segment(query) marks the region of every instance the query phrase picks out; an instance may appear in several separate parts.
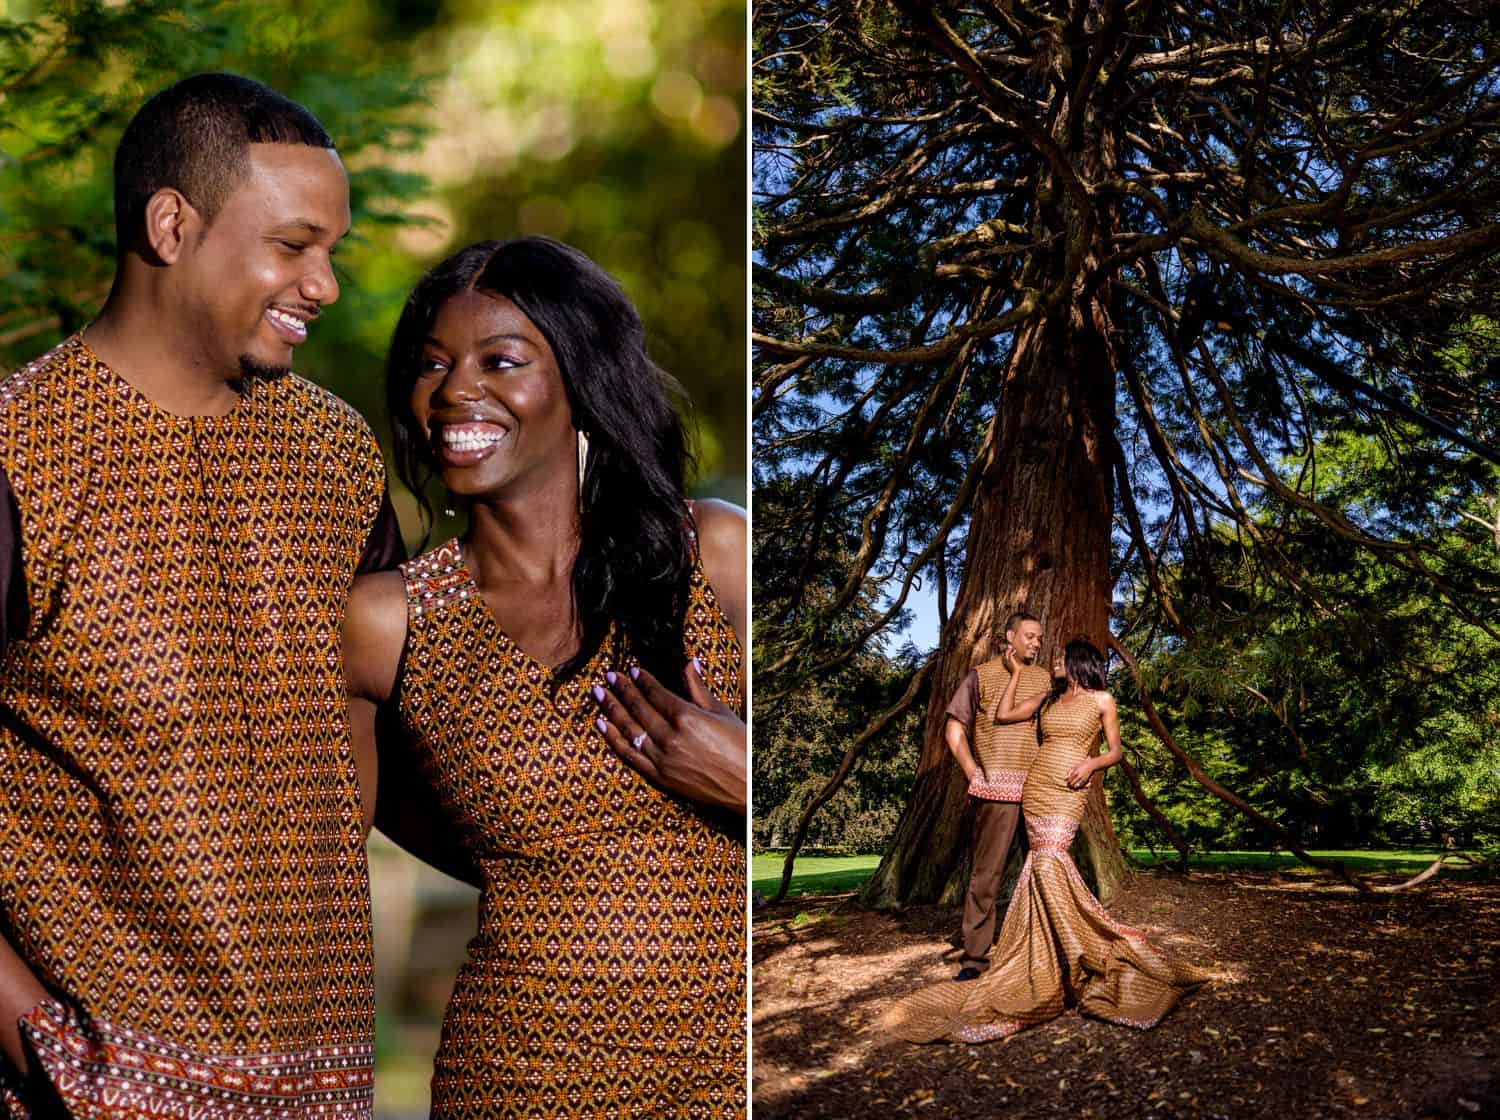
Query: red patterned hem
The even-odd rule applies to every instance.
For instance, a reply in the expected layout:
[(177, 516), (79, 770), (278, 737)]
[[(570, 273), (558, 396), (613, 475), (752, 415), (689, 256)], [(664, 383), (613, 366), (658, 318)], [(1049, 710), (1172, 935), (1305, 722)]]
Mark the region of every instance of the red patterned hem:
[(1162, 1016), (1158, 1016), (1150, 1019), (1137, 1019), (1120, 1016), (1109, 1016), (1106, 1021), (1144, 1030), (1153, 1028), (1161, 1022)]
[(972, 796), (982, 800), (1004, 802), (1020, 802), (1027, 774), (1026, 770), (1000, 770), (993, 772), (993, 777), (980, 770), (970, 782), (967, 791)]
[(1033, 852), (1047, 852), (1066, 855), (1069, 851), (1079, 823), (1068, 816), (1037, 816), (1025, 818), (1028, 843)]
[(21, 1030), (31, 1053), (72, 1115), (126, 1120), (177, 1116), (183, 1120), (305, 1120), (309, 1118), (369, 1118), (373, 1104), (373, 1045), (318, 1047), (292, 1054), (204, 1055), (158, 1037), (81, 1017), (49, 999), (21, 1020)]
[(1026, 1024), (1012, 1020), (1003, 1020), (993, 1023), (967, 1026), (960, 1029), (957, 1035), (959, 1041), (971, 1044), (980, 1044), (1006, 1038), (1019, 1032), (1025, 1028)]

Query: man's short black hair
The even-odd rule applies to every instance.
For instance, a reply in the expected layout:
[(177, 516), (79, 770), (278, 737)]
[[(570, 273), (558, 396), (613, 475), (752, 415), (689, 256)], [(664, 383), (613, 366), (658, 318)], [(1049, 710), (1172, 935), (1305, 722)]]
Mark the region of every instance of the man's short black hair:
[(248, 146), (253, 143), (292, 143), (333, 150), (335, 144), (313, 113), (254, 79), (226, 73), (204, 73), (186, 78), (152, 96), (128, 123), (115, 154), (114, 177), (117, 254), (123, 256), (142, 234), (146, 204), (157, 191), (168, 188), (180, 191), (207, 221), (211, 221), (248, 172)]
[(1009, 615), (1006, 621), (1002, 633), (1008, 633), (1014, 630), (1024, 621), (1031, 621), (1040, 624), (1041, 620), (1031, 612), (1023, 610), (1018, 610)]

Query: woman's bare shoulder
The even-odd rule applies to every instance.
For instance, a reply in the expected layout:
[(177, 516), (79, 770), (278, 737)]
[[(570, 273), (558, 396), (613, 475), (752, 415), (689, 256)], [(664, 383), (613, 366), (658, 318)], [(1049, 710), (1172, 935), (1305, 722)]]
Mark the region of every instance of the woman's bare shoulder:
[(743, 642), (747, 636), (748, 572), (747, 560), (748, 542), (748, 520), (744, 509), (722, 500), (710, 499), (688, 503), (695, 523), (699, 550), (704, 573), (725, 615)]
[(710, 551), (728, 553), (742, 560), (748, 535), (748, 519), (745, 509), (721, 499), (699, 499), (688, 503), (699, 540), (700, 548), (705, 554)]
[(351, 694), (382, 702), (390, 696), (406, 636), (407, 619), (404, 577), (398, 569), (368, 574), (357, 578), (350, 593), (343, 629), (343, 651), (346, 676)]

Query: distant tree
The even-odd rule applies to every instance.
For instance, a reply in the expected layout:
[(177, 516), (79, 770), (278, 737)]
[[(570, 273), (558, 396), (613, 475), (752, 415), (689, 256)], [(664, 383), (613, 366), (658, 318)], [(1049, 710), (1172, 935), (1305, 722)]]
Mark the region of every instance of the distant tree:
[[(755, 8), (754, 407), (759, 478), (803, 485), (806, 516), (774, 554), (795, 583), (836, 588), (817, 602), (793, 590), (771, 608), (758, 603), (757, 698), (794, 698), (802, 683), (835, 671), (899, 621), (913, 587), (933, 580), (950, 615), (926, 674), (926, 723), (917, 781), (895, 840), (863, 897), (878, 906), (958, 897), (964, 793), (942, 739), (943, 705), (970, 666), (996, 653), (1003, 616), (1022, 603), (1045, 617), (1049, 652), (1079, 632), (1107, 645), (1115, 585), (1133, 564), (1147, 596), (1128, 639), (1143, 648), (1157, 625), (1193, 643), (1191, 597), (1214, 601), (1225, 533), (1265, 578), (1293, 595), (1306, 588), (1283, 525), (1424, 583), (1440, 616), (1493, 631), (1500, 581), (1471, 557), (1492, 519), (1500, 344), (1482, 325), (1493, 314), (1500, 253), (1500, 99), (1496, 63), (1500, 10), (1487, 3), (1078, 2), (948, 4), (764, 0)], [(1370, 507), (1347, 503), (1322, 485), (1321, 450), (1347, 432), (1378, 438), (1391, 451), (1387, 483)], [(1084, 822), (1085, 865), (1106, 895), (1124, 868), (1098, 787)], [(858, 628), (838, 625), (873, 590), (890, 595), (880, 614)], [(1429, 494), (1443, 495), (1450, 532), (1427, 536)], [(1277, 843), (1298, 843), (1274, 816), (1257, 824)], [(854, 545), (829, 559), (824, 539), (853, 530)], [(1223, 804), (1254, 808), (1220, 782)]]
[(837, 786), (816, 815), (806, 813), (810, 805), (823, 793), (851, 741), (871, 718), (870, 704), (878, 710), (895, 702), (906, 682), (905, 665), (868, 653), (829, 680), (809, 686), (796, 705), (782, 705), (754, 724), (754, 784), (757, 806), (751, 830), (756, 849), (786, 848), (795, 837), (810, 848), (854, 854), (883, 851), (896, 827), (912, 777), (903, 746), (921, 736), (920, 716), (909, 710), (879, 745), (861, 756), (858, 770)]
[[(886, 652), (884, 641), (873, 640), (838, 669), (801, 687), (794, 702), (759, 703), (753, 726), (754, 841), (759, 847), (788, 847), (778, 899), (786, 892), (796, 854), (804, 845), (855, 851), (881, 851), (892, 834), (912, 778), (903, 747), (921, 736), (920, 716), (902, 696), (912, 686), (911, 651)], [(759, 611), (776, 608), (793, 589), (811, 603), (822, 602), (837, 589), (814, 572), (808, 586), (788, 577), (782, 546), (794, 540), (807, 512), (800, 479), (784, 485), (772, 480), (757, 487), (752, 546), (757, 560), (753, 568), (753, 595)], [(854, 631), (878, 613), (870, 595), (834, 624)], [(877, 713), (895, 708), (900, 714), (882, 723)], [(826, 544), (831, 554), (842, 546), (831, 535)], [(829, 563), (818, 571), (830, 572), (838, 565)]]
[[(1142, 673), (1153, 702), (1217, 780), (1239, 791), (1255, 809), (1326, 848), (1410, 844), (1484, 849), (1500, 843), (1500, 640), (1480, 627), (1452, 619), (1425, 578), (1378, 561), (1354, 543), (1323, 535), (1305, 514), (1259, 524), (1299, 573), (1301, 586), (1294, 589), (1258, 564), (1252, 551), (1225, 531), (1203, 559), (1212, 565), (1214, 593), (1183, 596), (1184, 629), (1163, 625), (1150, 637), (1132, 625), (1152, 612), (1149, 596), (1132, 593), (1144, 585), (1129, 579), (1122, 626), (1138, 635)], [(1182, 781), (1167, 752), (1142, 749), (1136, 758), (1149, 796), (1195, 846), (1236, 847), (1257, 840), (1253, 824)], [(1324, 494), (1352, 508), (1370, 508), (1396, 488), (1393, 456), (1374, 438), (1345, 437), (1325, 444), (1318, 461)], [(1444, 494), (1429, 493), (1426, 536), (1454, 533)], [(1124, 709), (1136, 743), (1150, 746), (1133, 683)], [(1152, 834), (1152, 824), (1117, 796), (1136, 840)], [(1500, 573), (1500, 553), (1492, 546), (1478, 550), (1472, 562)]]

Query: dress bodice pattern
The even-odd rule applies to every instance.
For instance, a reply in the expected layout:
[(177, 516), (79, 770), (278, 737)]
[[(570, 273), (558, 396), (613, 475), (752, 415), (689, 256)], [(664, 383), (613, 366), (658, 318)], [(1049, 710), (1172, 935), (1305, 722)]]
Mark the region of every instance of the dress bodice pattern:
[[(611, 668), (624, 672), (635, 660), (613, 630), (575, 678), (554, 688), (551, 670), (514, 643), (486, 607), (455, 540), (406, 565), (409, 631), (399, 690), (401, 720), (467, 850), (484, 877), (479, 924), (448, 1009), (433, 1085), (434, 1117), (588, 1116), (713, 1118), (743, 1114), (745, 1049), (744, 910), (745, 857), (742, 834), (652, 783), (618, 759), (592, 725), (599, 712), (589, 693)], [(699, 658), (709, 687), (730, 707), (741, 707), (740, 648), (698, 564), (693, 574), (684, 626), (685, 655)]]

